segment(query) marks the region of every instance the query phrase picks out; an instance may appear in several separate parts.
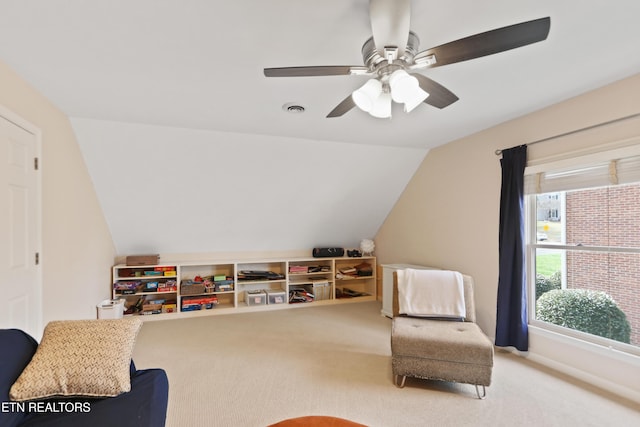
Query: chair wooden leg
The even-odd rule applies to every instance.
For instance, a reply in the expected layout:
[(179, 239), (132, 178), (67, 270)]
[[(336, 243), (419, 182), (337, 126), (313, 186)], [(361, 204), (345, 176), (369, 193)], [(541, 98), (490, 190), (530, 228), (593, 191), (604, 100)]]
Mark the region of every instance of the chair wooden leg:
[(394, 384), (399, 388), (404, 388), (406, 379), (406, 376), (401, 376), (402, 378), (400, 383), (398, 383), (398, 378), (400, 377), (399, 375), (395, 375), (394, 378)]
[(480, 386), (482, 387), (482, 395), (480, 392), (479, 385), (476, 384), (475, 386), (477, 397), (478, 395), (478, 399), (482, 400), (486, 398), (486, 389), (484, 385)]

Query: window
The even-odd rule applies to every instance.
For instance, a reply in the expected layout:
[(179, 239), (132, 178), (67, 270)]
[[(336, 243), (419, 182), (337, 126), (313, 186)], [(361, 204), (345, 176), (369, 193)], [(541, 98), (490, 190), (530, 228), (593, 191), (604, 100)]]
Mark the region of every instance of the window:
[(611, 152), (586, 159), (577, 159), (569, 166), (566, 161), (561, 165), (553, 164), (528, 168), (525, 173), (528, 265), (528, 279), (530, 294), (530, 324), (639, 355), (640, 353), (640, 156), (620, 156), (620, 152)]

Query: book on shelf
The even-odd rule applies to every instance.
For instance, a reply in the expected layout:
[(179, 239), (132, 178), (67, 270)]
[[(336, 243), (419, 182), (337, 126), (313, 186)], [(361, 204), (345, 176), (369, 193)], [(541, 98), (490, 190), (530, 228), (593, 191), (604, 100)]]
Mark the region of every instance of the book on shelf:
[(310, 271), (310, 269), (308, 266), (300, 265), (291, 265), (293, 266), (289, 266), (289, 273), (296, 274), (304, 274)]
[(243, 270), (238, 273), (238, 279), (245, 280), (281, 280), (285, 278), (284, 274), (276, 273), (271, 271), (253, 270)]

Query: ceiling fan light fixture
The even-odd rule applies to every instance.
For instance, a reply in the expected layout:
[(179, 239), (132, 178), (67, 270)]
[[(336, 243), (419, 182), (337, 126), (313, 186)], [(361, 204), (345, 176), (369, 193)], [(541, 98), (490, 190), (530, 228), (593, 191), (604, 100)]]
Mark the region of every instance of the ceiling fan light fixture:
[(404, 100), (404, 111), (407, 113), (411, 112), (414, 109), (428, 98), (429, 94), (423, 90), (418, 86), (414, 91), (411, 96)]
[(376, 102), (381, 95), (383, 90), (382, 83), (376, 79), (370, 79), (361, 87), (352, 93), (352, 98), (355, 104), (362, 110), (369, 113), (374, 107)]
[[(355, 75), (376, 76), (344, 99), (326, 116), (332, 118), (341, 116), (356, 107), (377, 117), (390, 117), (390, 102), (402, 103), (405, 112), (410, 112), (423, 102), (440, 109), (444, 108), (459, 100), (457, 96), (442, 85), (419, 73), (409, 73), (423, 68), (444, 66), (500, 53), (546, 40), (550, 31), (551, 18), (546, 17), (518, 23), (471, 35), (419, 52), (419, 38), (410, 29), (410, 0), (369, 0), (369, 13), (372, 35), (365, 42), (361, 50), (364, 66), (347, 65), (264, 68), (265, 77), (287, 77)], [(387, 104), (386, 98), (393, 99)]]
[(415, 91), (420, 89), (418, 80), (402, 69), (398, 69), (392, 73), (389, 78), (389, 83), (392, 99), (398, 103), (403, 103), (407, 100), (413, 98)]
[(382, 92), (375, 101), (372, 108), (369, 112), (370, 115), (377, 118), (391, 118), (391, 114), (392, 100), (390, 92)]
[(414, 61), (415, 65), (418, 66), (424, 67), (436, 64), (437, 62), (436, 58), (434, 54), (428, 54), (430, 55), (419, 56), (415, 56)]

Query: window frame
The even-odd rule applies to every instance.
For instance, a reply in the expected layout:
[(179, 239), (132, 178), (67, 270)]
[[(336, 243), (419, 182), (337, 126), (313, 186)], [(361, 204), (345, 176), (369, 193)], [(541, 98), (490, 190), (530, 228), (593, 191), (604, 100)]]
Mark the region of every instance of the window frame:
[[(536, 195), (565, 191), (563, 190), (553, 190), (539, 193), (533, 192), (525, 195), (524, 205), (525, 213), (525, 246), (526, 274), (528, 297), (528, 324), (533, 327), (553, 332), (561, 336), (582, 341), (636, 356), (640, 356), (640, 345), (628, 344), (538, 320), (535, 317), (536, 249), (553, 249), (567, 251), (576, 251), (574, 250), (601, 252), (640, 253), (640, 248), (632, 248), (611, 246), (569, 245), (562, 243), (551, 243), (537, 240), (537, 208)], [(551, 161), (528, 166), (525, 171), (525, 175), (533, 175), (546, 172), (550, 172), (570, 165), (578, 167), (597, 161), (603, 161), (622, 156), (632, 156), (640, 154), (640, 144), (621, 149), (605, 151), (601, 153), (592, 153), (587, 156), (566, 157), (558, 161)], [(564, 281), (566, 277), (566, 257), (563, 256), (562, 275)], [(561, 212), (562, 217), (566, 218), (565, 212)]]
[[(536, 302), (535, 298), (536, 270), (536, 249), (548, 249), (572, 251), (579, 250), (579, 251), (631, 253), (640, 253), (640, 248), (624, 248), (600, 246), (582, 246), (548, 243), (539, 243), (536, 238), (531, 240), (531, 236), (536, 236), (537, 230), (535, 218), (535, 195), (528, 195), (527, 202), (526, 227), (528, 231), (526, 239), (526, 258), (528, 303), (528, 325), (547, 330), (570, 337), (635, 355), (640, 357), (640, 346), (629, 344), (572, 329), (535, 319), (535, 308)], [(566, 273), (566, 264), (563, 260), (562, 271)]]

